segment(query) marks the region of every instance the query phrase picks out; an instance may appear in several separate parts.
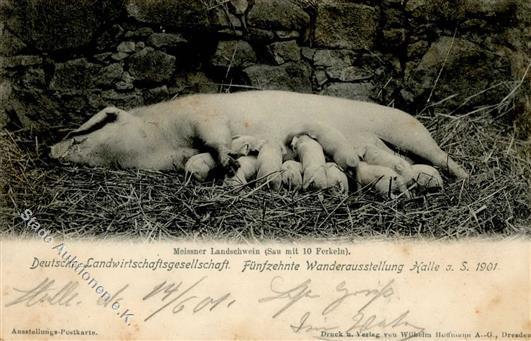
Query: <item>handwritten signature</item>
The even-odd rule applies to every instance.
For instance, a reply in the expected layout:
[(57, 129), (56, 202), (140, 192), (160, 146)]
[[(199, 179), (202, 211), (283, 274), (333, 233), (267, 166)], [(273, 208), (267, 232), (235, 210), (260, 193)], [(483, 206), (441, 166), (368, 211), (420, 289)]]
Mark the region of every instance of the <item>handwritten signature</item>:
[[(348, 290), (347, 283), (343, 281), (336, 285), (332, 301), (323, 298), (324, 304), (314, 303), (311, 307), (318, 307), (317, 313), (303, 309), (300, 319), (290, 324), (289, 328), (295, 333), (318, 333), (317, 337), (330, 335), (337, 336), (366, 333), (378, 329), (384, 331), (397, 328), (409, 328), (411, 332), (419, 333), (426, 330), (408, 321), (410, 310), (406, 309), (389, 317), (370, 312), (371, 308), (382, 311), (382, 307), (388, 305), (389, 298), (394, 295), (394, 280), (391, 280), (379, 288), (372, 288), (357, 290)], [(271, 318), (276, 318), (292, 309), (307, 307), (307, 302), (316, 300), (322, 296), (314, 292), (311, 279), (292, 285), (287, 285), (283, 277), (278, 276), (271, 279), (270, 290), (273, 294), (259, 299), (258, 303), (277, 302), (278, 306), (274, 310)], [(339, 322), (340, 318), (333, 314), (341, 309), (347, 309), (348, 322)]]

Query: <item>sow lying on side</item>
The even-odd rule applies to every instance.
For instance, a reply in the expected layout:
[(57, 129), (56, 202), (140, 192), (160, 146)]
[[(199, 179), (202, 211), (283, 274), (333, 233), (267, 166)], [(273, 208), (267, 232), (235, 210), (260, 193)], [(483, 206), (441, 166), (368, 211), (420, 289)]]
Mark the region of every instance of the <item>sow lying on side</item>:
[(278, 91), (251, 91), (231, 94), (206, 94), (186, 96), (175, 100), (125, 111), (111, 107), (102, 110), (60, 142), (52, 146), (51, 156), (60, 160), (97, 166), (119, 165), (126, 168), (165, 169), (184, 169), (186, 161), (204, 149), (212, 152), (217, 163), (236, 172), (238, 164), (231, 156), (231, 144), (233, 136), (253, 136), (274, 145), (287, 146), (296, 135), (307, 134), (315, 138), (341, 168), (356, 167), (360, 158), (371, 146), (390, 151), (383, 141), (421, 157), (459, 178), (467, 177), (466, 171), (440, 149), (426, 128), (412, 116), (399, 110), (375, 104), (325, 96)]

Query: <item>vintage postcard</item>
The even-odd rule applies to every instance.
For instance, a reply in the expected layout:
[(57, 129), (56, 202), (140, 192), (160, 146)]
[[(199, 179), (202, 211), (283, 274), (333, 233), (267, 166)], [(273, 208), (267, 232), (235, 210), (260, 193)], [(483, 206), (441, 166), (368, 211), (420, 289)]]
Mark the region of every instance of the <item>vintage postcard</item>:
[(8, 339), (228, 339), (344, 340), (467, 339), (529, 339), (529, 245), (523, 241), (501, 242), (470, 241), (466, 243), (406, 242), (339, 243), (241, 244), (159, 242), (154, 244), (104, 241), (22, 241), (3, 241), (2, 255), (2, 308), (3, 338)]
[(330, 0), (79, 0), (1, 0), (0, 15), (0, 340), (527, 340), (531, 339), (530, 251), (531, 243), (531, 113), (530, 4), (522, 0), (408, 1)]

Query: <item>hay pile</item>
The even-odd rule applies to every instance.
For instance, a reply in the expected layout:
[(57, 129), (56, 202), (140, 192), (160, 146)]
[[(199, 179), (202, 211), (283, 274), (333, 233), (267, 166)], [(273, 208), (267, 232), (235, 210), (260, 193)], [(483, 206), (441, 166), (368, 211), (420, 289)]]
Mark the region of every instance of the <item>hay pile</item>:
[(530, 200), (531, 164), (529, 145), (515, 138), (514, 129), (505, 123), (505, 114), (495, 118), (487, 110), (456, 117), (440, 114), (418, 117), (430, 130), (439, 144), (471, 173), (470, 179), (462, 182), (445, 177), (446, 188), (442, 192), (418, 194), (411, 199), (383, 200), (367, 189), (354, 192), (346, 199), (323, 192), (275, 192), (250, 186), (239, 190), (222, 187), (220, 182), (198, 183), (176, 172), (117, 170), (58, 164), (48, 158), (46, 146), (54, 140), (28, 131), (2, 132), (0, 138), (0, 187), (0, 221), (3, 235), (28, 234), (17, 213), (29, 207), (42, 225), (56, 235), (70, 238), (90, 236), (107, 237), (123, 236), (152, 240), (177, 238), (251, 241), (259, 239), (348, 239), (416, 236), (441, 239), (483, 235), (510, 236), (531, 234)]

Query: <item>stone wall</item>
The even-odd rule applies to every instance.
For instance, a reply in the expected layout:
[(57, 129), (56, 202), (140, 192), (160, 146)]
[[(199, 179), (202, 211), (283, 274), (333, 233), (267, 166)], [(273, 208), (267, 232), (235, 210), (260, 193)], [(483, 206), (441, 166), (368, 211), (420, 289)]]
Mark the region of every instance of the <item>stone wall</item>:
[[(501, 102), (521, 80), (529, 64), (531, 8), (529, 1), (517, 0), (256, 0), (2, 0), (0, 6), (0, 57), (0, 126), (44, 127), (78, 123), (108, 104), (125, 108), (152, 103), (191, 93), (239, 91), (249, 89), (284, 89), (373, 101), (396, 106), (414, 113), (429, 105), (442, 101), (441, 108), (458, 111)], [(529, 73), (513, 101), (518, 112), (529, 110)]]

